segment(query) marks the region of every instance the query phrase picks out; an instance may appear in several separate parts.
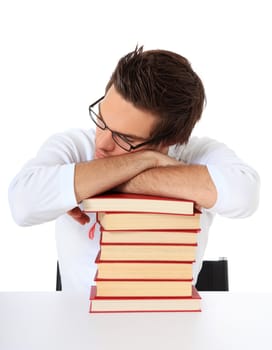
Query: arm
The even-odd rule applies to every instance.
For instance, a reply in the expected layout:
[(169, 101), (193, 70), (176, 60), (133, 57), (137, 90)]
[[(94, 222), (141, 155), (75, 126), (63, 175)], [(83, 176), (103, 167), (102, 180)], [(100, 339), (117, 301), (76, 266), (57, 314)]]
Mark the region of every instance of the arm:
[(250, 166), (244, 162), (230, 149), (225, 145), (214, 140), (206, 138), (194, 138), (190, 140), (189, 144), (179, 150), (170, 152), (172, 157), (178, 159), (181, 163), (172, 167), (156, 168), (148, 170), (140, 174), (118, 188), (120, 191), (129, 192), (140, 192), (185, 198), (195, 200), (199, 206), (226, 217), (239, 218), (245, 217), (251, 215), (257, 209), (259, 201), (260, 183), (260, 179), (258, 173)]
[[(153, 167), (163, 167), (168, 165), (177, 163), (175, 160), (161, 153), (148, 150), (130, 153), (124, 155), (100, 159), (85, 163), (76, 164), (75, 171), (75, 191), (78, 204), (84, 199), (105, 191), (122, 186), (123, 183), (128, 183), (132, 178)], [(66, 212), (81, 224), (85, 224), (89, 222), (89, 216), (82, 211), (77, 205), (76, 207)]]
[[(78, 206), (81, 200), (112, 188), (126, 181), (147, 169), (156, 166), (161, 166), (168, 163), (168, 157), (162, 156), (157, 152), (151, 151), (142, 151), (104, 159), (92, 160), (92, 154), (94, 149), (93, 140), (89, 133), (77, 130), (73, 130), (62, 134), (55, 135), (45, 142), (38, 152), (37, 156), (27, 163), (11, 183), (9, 189), (9, 199), (11, 211), (14, 219), (19, 225), (25, 226), (38, 224), (55, 219), (68, 211), (76, 219), (81, 223), (81, 212)], [(82, 223), (86, 222), (87, 215)]]
[[(106, 191), (116, 187), (119, 185), (128, 181), (143, 171), (154, 166), (159, 163), (155, 152), (149, 151), (142, 151), (118, 156), (99, 159), (88, 162), (75, 164), (75, 169), (74, 184), (77, 203), (79, 203), (84, 199)], [(72, 209), (67, 211), (68, 214), (81, 224), (84, 225), (90, 221), (89, 216), (82, 211), (78, 206), (77, 206)]]
[(173, 197), (194, 200), (199, 207), (210, 208), (215, 204), (217, 196), (217, 191), (206, 166), (200, 165), (192, 165), (180, 164), (180, 165), (161, 167), (147, 170), (117, 188), (122, 192), (143, 193), (154, 195), (168, 196)]
[(157, 152), (146, 150), (117, 156), (94, 160), (89, 162), (75, 164), (75, 192), (78, 204), (84, 199), (106, 191), (126, 182), (146, 170), (164, 164), (164, 158), (168, 159)]

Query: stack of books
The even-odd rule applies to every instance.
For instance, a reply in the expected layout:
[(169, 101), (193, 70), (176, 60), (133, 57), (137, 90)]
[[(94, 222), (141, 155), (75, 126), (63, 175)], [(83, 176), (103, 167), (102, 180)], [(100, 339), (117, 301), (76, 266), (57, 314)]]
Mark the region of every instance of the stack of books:
[(161, 197), (129, 194), (106, 194), (83, 200), (83, 210), (87, 212), (96, 212), (101, 229), (100, 250), (96, 259), (97, 269), (95, 280), (96, 285), (91, 287), (90, 300), (91, 298), (90, 312), (125, 312), (200, 311), (200, 297), (196, 289), (192, 284), (193, 276), (193, 271), (192, 267), (196, 257), (197, 239), (197, 234), (200, 230), (200, 212), (195, 209), (193, 201)]

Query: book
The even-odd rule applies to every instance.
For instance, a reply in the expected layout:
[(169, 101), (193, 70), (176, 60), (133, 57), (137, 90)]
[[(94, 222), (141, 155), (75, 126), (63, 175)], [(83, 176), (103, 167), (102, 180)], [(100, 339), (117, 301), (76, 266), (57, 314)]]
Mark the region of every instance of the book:
[(194, 202), (189, 200), (180, 199), (147, 195), (139, 194), (111, 193), (107, 193), (91, 197), (86, 199), (82, 201), (83, 210), (87, 212), (97, 212), (114, 211), (142, 212), (165, 213), (191, 215), (193, 215), (194, 211)]
[(160, 297), (165, 296), (169, 297), (186, 296), (192, 296), (192, 279), (184, 280), (128, 280), (122, 279), (118, 280), (108, 279), (101, 279), (96, 276), (95, 279), (96, 284), (97, 296), (104, 297)]
[[(196, 257), (197, 241), (197, 234), (200, 230), (200, 216), (201, 212), (196, 209), (193, 201), (153, 196), (109, 193), (83, 200), (83, 211), (96, 212), (96, 220), (100, 225), (100, 250), (96, 259), (97, 271), (94, 281), (96, 285), (91, 287), (90, 312), (168, 311), (200, 311), (200, 297), (193, 285), (193, 263)], [(95, 224), (91, 228), (90, 239), (93, 235)]]
[(165, 230), (184, 230), (188, 229), (193, 230), (200, 230), (200, 212), (196, 211), (193, 215), (164, 214), (152, 213), (145, 213), (115, 212), (97, 212), (97, 219), (100, 224), (104, 230), (158, 230), (156, 229)]
[(101, 228), (101, 244), (106, 243), (149, 243), (184, 244), (197, 244), (197, 234), (200, 230), (145, 230), (139, 231), (135, 230), (125, 231), (108, 231)]
[(152, 279), (191, 279), (193, 274), (192, 266), (193, 262), (176, 262), (168, 261), (164, 262), (144, 261), (139, 262), (135, 261), (112, 261), (100, 260), (100, 253), (96, 258), (95, 262), (97, 265), (97, 277), (101, 279)]
[(197, 244), (179, 245), (169, 244), (167, 245), (159, 244), (102, 244), (100, 246), (100, 257), (102, 260), (135, 261), (194, 261), (196, 253)]
[(188, 297), (179, 297), (181, 296), (170, 298), (165, 297), (153, 298), (152, 297), (146, 298), (132, 298), (134, 297), (127, 298), (111, 298), (109, 297), (105, 298), (97, 297), (96, 292), (96, 287), (92, 285), (91, 290), (90, 300), (91, 300), (89, 313), (125, 312), (185, 312), (201, 311), (201, 297), (193, 285), (192, 290), (192, 295)]

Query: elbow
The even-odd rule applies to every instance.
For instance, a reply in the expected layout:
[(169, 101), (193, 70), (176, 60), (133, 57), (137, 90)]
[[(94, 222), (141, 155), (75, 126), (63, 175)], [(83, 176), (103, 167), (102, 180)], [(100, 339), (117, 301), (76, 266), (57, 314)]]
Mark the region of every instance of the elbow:
[(224, 169), (225, 172), (217, 171), (217, 198), (215, 206), (210, 210), (225, 217), (232, 218), (245, 218), (254, 214), (257, 210), (259, 205), (260, 189), (260, 178), (257, 172), (251, 168), (242, 169), (236, 168)]
[(245, 218), (250, 216), (254, 214), (257, 210), (259, 206), (260, 196), (260, 176), (255, 172), (249, 175), (245, 176), (242, 182), (240, 183), (240, 187), (235, 189), (237, 190), (233, 192), (233, 203), (236, 203), (233, 213), (233, 217), (241, 218)]
[(16, 224), (20, 226), (30, 226), (34, 224), (33, 215), (33, 208), (36, 208), (33, 204), (33, 199), (35, 196), (27, 191), (25, 186), (19, 186), (18, 181), (15, 179), (9, 186), (8, 194), (8, 198), (10, 210), (13, 219)]
[(248, 178), (247, 177), (246, 194), (246, 203), (244, 204), (246, 209), (243, 217), (247, 217), (253, 215), (257, 210), (259, 206), (260, 196), (260, 191), (261, 183), (259, 174), (255, 171), (254, 170)]
[(259, 174), (254, 188), (253, 191), (251, 201), (252, 199), (252, 208), (250, 214), (251, 215), (256, 212), (259, 206), (260, 198), (260, 192), (261, 184)]
[(30, 217), (24, 213), (18, 213), (14, 211), (11, 211), (12, 216), (15, 223), (19, 226), (23, 227), (32, 226), (29, 219), (30, 219)]
[(30, 219), (31, 218), (29, 214), (24, 210), (19, 209), (21, 208), (13, 207), (11, 205), (11, 214), (14, 221), (18, 226), (26, 227), (27, 226), (31, 226)]
[(254, 185), (256, 186), (252, 186), (252, 188), (248, 189), (248, 192), (243, 201), (243, 205), (242, 210), (240, 217), (248, 217), (254, 214), (257, 210), (259, 206), (260, 190), (260, 186)]
[(31, 212), (29, 209), (30, 207), (29, 203), (21, 196), (19, 196), (14, 193), (9, 193), (9, 204), (12, 217), (14, 221), (17, 225), (25, 227), (26, 226), (30, 226), (32, 225), (31, 220), (32, 219)]

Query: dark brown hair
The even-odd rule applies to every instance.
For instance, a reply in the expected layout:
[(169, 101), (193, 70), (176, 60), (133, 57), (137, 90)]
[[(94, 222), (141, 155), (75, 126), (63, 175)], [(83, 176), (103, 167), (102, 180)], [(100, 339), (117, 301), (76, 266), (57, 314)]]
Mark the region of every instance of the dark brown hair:
[(121, 96), (126, 100), (130, 102), (137, 108), (148, 111), (157, 116), (160, 120), (152, 135), (154, 145), (161, 143), (168, 145), (175, 144), (182, 144), (187, 142), (196, 123), (200, 119), (205, 101), (205, 93), (203, 85), (199, 77), (192, 69), (188, 60), (182, 56), (176, 53), (164, 50), (152, 50), (144, 51), (142, 45), (120, 59), (106, 87), (106, 91), (113, 85)]

